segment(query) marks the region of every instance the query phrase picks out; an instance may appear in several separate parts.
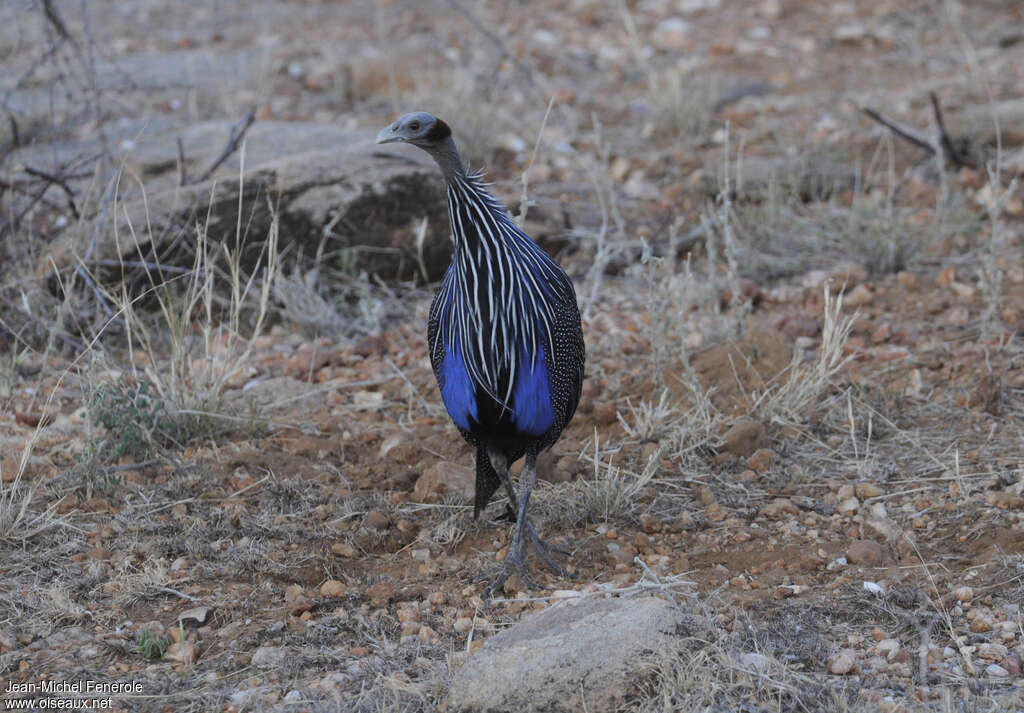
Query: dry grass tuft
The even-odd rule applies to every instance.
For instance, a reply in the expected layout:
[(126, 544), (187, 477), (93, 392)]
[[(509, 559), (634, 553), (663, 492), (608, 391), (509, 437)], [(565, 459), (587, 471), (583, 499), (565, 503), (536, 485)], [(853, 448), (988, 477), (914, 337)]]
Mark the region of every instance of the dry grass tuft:
[(751, 412), (770, 423), (803, 423), (808, 419), (833, 381), (854, 355), (846, 353), (846, 342), (858, 314), (848, 317), (842, 315), (842, 294), (832, 294), (830, 286), (826, 284), (824, 291), (824, 320), (820, 350), (816, 358), (809, 364), (804, 363), (802, 355), (796, 354), (787, 369), (777, 377), (765, 392), (757, 396)]

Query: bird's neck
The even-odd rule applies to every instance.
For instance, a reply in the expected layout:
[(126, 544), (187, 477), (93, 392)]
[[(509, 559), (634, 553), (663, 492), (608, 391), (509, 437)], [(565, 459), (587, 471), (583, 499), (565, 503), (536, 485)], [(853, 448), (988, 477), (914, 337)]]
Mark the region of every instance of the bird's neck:
[(447, 183), (451, 184), (459, 178), (465, 178), (467, 174), (464, 162), (453, 139), (450, 137), (437, 144), (426, 149), (438, 164)]

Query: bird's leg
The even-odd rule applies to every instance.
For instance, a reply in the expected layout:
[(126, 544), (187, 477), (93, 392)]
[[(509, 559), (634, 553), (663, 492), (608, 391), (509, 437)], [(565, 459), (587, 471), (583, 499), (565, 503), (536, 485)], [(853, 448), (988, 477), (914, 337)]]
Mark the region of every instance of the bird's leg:
[(539, 537), (527, 518), (527, 510), (529, 499), (536, 482), (536, 454), (528, 454), (519, 481), (519, 495), (517, 499), (507, 468), (507, 461), (502, 454), (497, 454), (491, 451), (488, 456), (502, 480), (510, 497), (510, 509), (514, 516), (513, 536), (503, 564), (497, 569), (497, 573), (492, 572), (474, 577), (471, 581), (492, 578), (486, 590), (486, 596), (493, 596), (504, 584), (513, 573), (518, 573), (527, 585), (535, 589), (542, 589), (526, 571), (526, 537), (530, 540), (546, 565), (558, 575), (563, 577), (570, 576), (565, 570), (555, 562), (549, 551), (554, 550), (568, 555), (568, 552), (554, 545), (549, 544)]
[[(507, 456), (499, 451), (488, 449), (488, 456), (492, 465), (505, 487), (509, 502), (507, 514), (512, 522), (517, 522), (518, 518), (516, 507), (517, 498), (509, 472)], [(571, 554), (567, 549), (546, 542), (539, 537), (528, 519), (525, 524), (525, 531), (548, 567), (560, 576), (567, 576), (567, 572), (552, 559), (549, 549), (565, 555)]]
[(525, 545), (524, 536), (527, 526), (526, 513), (530, 496), (536, 480), (536, 453), (527, 453), (526, 462), (519, 478), (520, 491), (516, 511), (516, 520), (513, 530), (513, 536), (503, 564), (497, 574), (486, 589), (486, 596), (490, 597), (500, 590), (508, 578), (514, 573), (518, 573), (523, 580), (532, 588), (540, 589), (539, 585), (530, 577), (526, 570), (525, 563)]
[(512, 522), (516, 522), (516, 496), (509, 472), (509, 464), (507, 456), (502, 452), (495, 449), (488, 449), (487, 454), (491, 464), (505, 488), (509, 501), (507, 506), (505, 515)]

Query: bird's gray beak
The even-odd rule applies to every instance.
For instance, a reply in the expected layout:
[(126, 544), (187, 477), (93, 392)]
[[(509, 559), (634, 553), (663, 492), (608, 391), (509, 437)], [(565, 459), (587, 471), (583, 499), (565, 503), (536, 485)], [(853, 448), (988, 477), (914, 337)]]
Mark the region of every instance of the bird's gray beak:
[(391, 126), (387, 126), (380, 130), (376, 138), (376, 144), (382, 144), (402, 141), (402, 138), (394, 133)]

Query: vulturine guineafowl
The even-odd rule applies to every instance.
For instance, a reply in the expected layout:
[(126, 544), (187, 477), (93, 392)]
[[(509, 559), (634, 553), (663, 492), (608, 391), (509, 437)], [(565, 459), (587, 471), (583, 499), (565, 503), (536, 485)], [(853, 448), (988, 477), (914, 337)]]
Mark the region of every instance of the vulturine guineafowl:
[[(535, 587), (525, 568), (526, 538), (530, 539), (548, 566), (564, 575), (527, 519), (527, 506), (536, 481), (537, 454), (555, 443), (574, 414), (580, 398), (584, 373), (585, 351), (579, 310), (573, 285), (563, 269), (518, 228), (502, 205), (489, 193), (479, 173), (468, 172), (446, 123), (424, 111), (405, 115), (379, 132), (376, 143), (405, 142), (425, 150), (435, 159), (444, 174), (455, 255), (432, 303), (428, 326), (428, 340), (432, 365), (447, 412), (465, 439), (476, 448), (475, 517), (479, 516), (499, 486), (504, 485), (516, 523), (506, 559), (487, 589), (489, 596), (499, 589), (513, 572)], [(520, 476), (518, 498), (509, 475), (509, 465), (525, 455), (526, 461)]]

